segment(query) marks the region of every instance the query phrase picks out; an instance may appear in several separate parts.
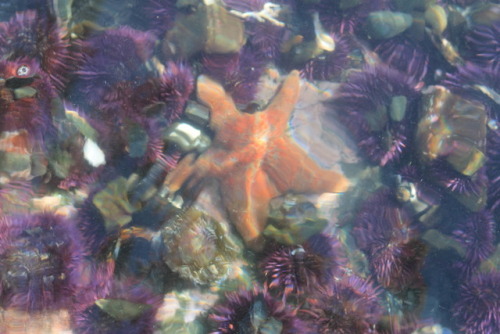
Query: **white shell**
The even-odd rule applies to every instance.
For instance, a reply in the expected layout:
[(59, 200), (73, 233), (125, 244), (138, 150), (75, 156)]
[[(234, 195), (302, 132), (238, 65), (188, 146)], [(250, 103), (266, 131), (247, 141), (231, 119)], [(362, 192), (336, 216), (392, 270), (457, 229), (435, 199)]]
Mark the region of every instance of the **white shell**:
[(92, 140), (87, 138), (84, 145), (83, 149), (84, 157), (87, 161), (88, 163), (94, 167), (97, 167), (105, 164), (106, 162), (104, 153), (96, 143)]

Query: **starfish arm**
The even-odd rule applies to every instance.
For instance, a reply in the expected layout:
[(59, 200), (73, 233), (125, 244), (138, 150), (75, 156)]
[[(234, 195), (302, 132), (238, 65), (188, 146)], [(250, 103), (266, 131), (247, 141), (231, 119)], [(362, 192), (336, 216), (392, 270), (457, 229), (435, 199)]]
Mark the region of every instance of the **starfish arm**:
[(210, 125), (213, 130), (218, 131), (226, 121), (235, 115), (239, 114), (231, 97), (227, 94), (222, 86), (217, 82), (202, 74), (197, 81), (197, 96), (200, 101), (210, 108)]
[(318, 166), (298, 145), (294, 143), (288, 138), (279, 138), (272, 142), (266, 155), (263, 164), (263, 169), (267, 174), (272, 182), (281, 193), (289, 191), (301, 193), (345, 192), (349, 185), (349, 181), (342, 175), (334, 171), (324, 169)]
[(294, 70), (285, 78), (278, 91), (264, 112), (265, 113), (269, 123), (275, 128), (275, 131), (284, 133), (288, 126), (288, 122), (294, 109), (300, 93), (300, 77), (298, 71)]
[(183, 158), (178, 164), (175, 169), (168, 174), (163, 183), (166, 188), (168, 188), (169, 192), (173, 193), (177, 192), (191, 175), (195, 168), (195, 163), (196, 157), (195, 153), (190, 153)]
[(259, 169), (258, 164), (254, 164), (226, 176), (221, 182), (221, 194), (230, 219), (246, 243), (249, 247), (258, 248), (261, 241), (261, 234), (265, 227), (268, 214), (269, 201), (278, 194), (274, 188), (269, 183), (266, 175)]
[(205, 153), (197, 158), (195, 153), (191, 153), (184, 157), (174, 170), (167, 175), (164, 182), (164, 186), (168, 189), (170, 193), (174, 193), (183, 188), (189, 191), (199, 186), (205, 177), (215, 169), (215, 163), (209, 150)]
[(164, 186), (168, 189), (170, 193), (177, 193), (182, 187), (186, 190), (190, 190), (199, 186), (205, 177), (209, 175), (216, 177), (224, 177), (224, 174), (238, 168), (244, 167), (253, 161), (257, 153), (257, 149), (253, 146), (249, 145), (238, 151), (225, 151), (227, 150), (212, 147), (197, 158), (195, 153), (190, 153), (183, 158), (173, 171), (168, 174), (164, 182)]
[(231, 172), (235, 169), (247, 166), (253, 162), (258, 160), (258, 147), (255, 145), (248, 145), (238, 150), (228, 150), (220, 148), (212, 147), (200, 157), (201, 164), (208, 170), (210, 175), (219, 177), (220, 176), (224, 177), (225, 173)]

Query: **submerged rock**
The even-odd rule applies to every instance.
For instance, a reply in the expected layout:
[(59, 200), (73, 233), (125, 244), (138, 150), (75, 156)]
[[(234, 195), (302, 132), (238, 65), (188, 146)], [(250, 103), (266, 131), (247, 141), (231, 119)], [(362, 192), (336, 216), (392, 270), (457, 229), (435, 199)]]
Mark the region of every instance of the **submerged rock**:
[(200, 0), (193, 1), (177, 1), (177, 7), (181, 9), (176, 17), (174, 27), (167, 32), (162, 44), (162, 49), (165, 57), (176, 56), (188, 58), (198, 52), (203, 51), (209, 53), (229, 53), (238, 52), (245, 42), (245, 38), (243, 21), (230, 13), (216, 1)]
[(367, 19), (367, 31), (372, 38), (381, 39), (385, 39), (393, 37), (403, 32), (411, 26), (413, 22), (413, 19), (411, 15), (399, 12), (383, 11), (371, 12)]
[(295, 245), (304, 243), (312, 236), (322, 231), (328, 224), (327, 220), (319, 217), (315, 206), (303, 196), (289, 194), (272, 200), (270, 204), (270, 212), (268, 220), (268, 225), (264, 231), (264, 235), (286, 245)]
[(469, 100), (454, 94), (442, 86), (434, 86), (428, 90), (424, 97), (421, 110), (421, 117), (417, 132), (417, 141), (422, 160), (431, 161), (443, 156), (450, 165), (458, 172), (468, 176), (475, 174), (485, 163), (485, 144), (487, 115), (484, 106), (480, 103)]

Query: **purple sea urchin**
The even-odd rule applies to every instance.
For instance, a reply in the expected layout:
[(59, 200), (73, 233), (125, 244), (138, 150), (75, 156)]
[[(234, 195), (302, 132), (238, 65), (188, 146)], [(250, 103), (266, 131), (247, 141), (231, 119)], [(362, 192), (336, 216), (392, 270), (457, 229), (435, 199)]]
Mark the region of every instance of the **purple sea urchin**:
[(389, 190), (383, 189), (370, 196), (362, 205), (358, 212), (352, 233), (360, 249), (367, 255), (373, 274), (384, 287), (396, 291), (400, 291), (410, 287), (421, 280), (420, 269), (423, 263), (425, 248), (422, 242), (417, 239), (417, 232), (412, 223), (409, 213), (396, 199)]
[[(142, 32), (127, 27), (123, 27), (98, 34), (81, 43), (85, 60), (74, 82), (74, 87), (80, 87), (84, 94), (83, 105), (88, 104), (90, 108), (89, 112), (92, 116), (91, 122), (100, 131), (99, 143), (106, 153), (107, 161), (113, 161), (118, 158), (126, 151), (131, 158), (138, 159), (138, 165), (156, 161), (163, 153), (162, 129), (180, 116), (185, 103), (193, 89), (193, 79), (190, 68), (182, 64), (168, 63), (158, 77), (155, 71), (146, 69), (146, 63), (152, 55), (154, 39), (150, 33)], [(112, 48), (107, 47), (107, 43), (113, 44)]]
[(472, 214), (463, 222), (458, 227), (458, 229), (453, 232), (454, 237), (459, 241), (466, 250), (465, 258), (460, 266), (464, 271), (465, 277), (470, 277), (481, 262), (488, 258), (494, 252), (495, 226), (495, 221), (491, 213), (487, 211), (483, 211), (481, 212)]
[(103, 145), (109, 145), (109, 142), (116, 142), (113, 148), (117, 155), (121, 154), (124, 146), (129, 155), (134, 158), (140, 158), (140, 164), (155, 162), (159, 158), (164, 156), (163, 150), (164, 146), (162, 135), (164, 128), (180, 117), (187, 100), (193, 89), (193, 76), (189, 67), (171, 62), (170, 61), (159, 76), (150, 76), (141, 84), (136, 87), (131, 87), (126, 83), (117, 85), (116, 89), (124, 86), (125, 90), (131, 89), (130, 93), (111, 103), (105, 108), (109, 114), (114, 115), (115, 121), (122, 125), (121, 131), (114, 136), (110, 136), (105, 133), (116, 131), (115, 123), (106, 124), (109, 130), (102, 134), (104, 138)]
[(382, 314), (382, 308), (378, 300), (380, 292), (371, 282), (356, 276), (345, 276), (339, 281), (326, 286), (324, 290), (313, 298), (309, 298), (310, 310), (303, 311), (307, 318), (311, 317), (316, 327), (316, 332), (321, 334), (334, 333), (375, 333), (374, 328)]
[(492, 272), (485, 274), (480, 274), (473, 277), (462, 285), (459, 292), (459, 297), (454, 308), (454, 315), (460, 328), (461, 332), (468, 334), (496, 333), (500, 332), (500, 272)]
[(438, 184), (451, 192), (458, 194), (473, 194), (479, 196), (486, 185), (487, 181), (485, 175), (485, 168), (480, 169), (472, 176), (468, 176), (454, 170), (452, 166), (444, 160), (439, 159), (431, 162), (427, 170), (431, 178)]
[(244, 46), (239, 53), (229, 54), (205, 54), (202, 56), (203, 72), (224, 84), (224, 88), (232, 97), (235, 103), (247, 104), (252, 100), (257, 90), (257, 83), (263, 72), (266, 61), (262, 56), (250, 47)]
[(333, 276), (340, 273), (345, 262), (344, 256), (345, 256), (339, 241), (336, 238), (321, 234), (312, 237), (302, 246), (283, 246), (264, 259), (261, 265), (266, 281), (267, 287), (271, 289), (275, 289), (286, 298), (290, 294), (296, 295), (315, 291), (321, 286), (327, 284), (333, 280)]
[(337, 97), (333, 100), (332, 104), (340, 121), (344, 123), (351, 132), (361, 150), (366, 154), (369, 160), (382, 166), (399, 158), (405, 150), (410, 134), (410, 121), (414, 112), (414, 102), (417, 96), (416, 83), (415, 79), (387, 66), (382, 65), (378, 66), (370, 66), (359, 72), (353, 72), (345, 83), (341, 86)]
[(77, 224), (88, 248), (88, 253), (94, 256), (100, 254), (105, 246), (106, 242), (109, 237), (107, 233), (104, 220), (105, 218), (96, 206), (92, 203), (92, 197), (96, 194), (93, 191), (78, 210), (77, 219)]
[(69, 74), (75, 64), (72, 56), (69, 50), (69, 44), (66, 38), (63, 37), (63, 32), (58, 28), (55, 18), (40, 17), (36, 11), (32, 10), (28, 10), (23, 12), (19, 12), (7, 22), (0, 23), (0, 54), (3, 59), (12, 61), (23, 57), (27, 57), (36, 60), (40, 65), (41, 70), (48, 74), (50, 78), (50, 82), (53, 87), (60, 91), (64, 88)]
[(176, 12), (176, 0), (147, 0), (144, 6), (144, 12), (145, 16), (149, 19), (149, 28), (155, 31), (160, 35), (163, 34), (173, 26)]
[(331, 52), (326, 52), (317, 57), (314, 58), (307, 61), (302, 70), (303, 76), (309, 80), (329, 80), (338, 79), (349, 61), (348, 56), (352, 48), (351, 44), (352, 44), (351, 38), (346, 35), (334, 35), (333, 38), (335, 42), (335, 50)]
[(0, 266), (3, 270), (0, 274), (0, 300), (3, 308), (15, 308), (27, 311), (34, 311), (51, 310), (72, 307), (73, 299), (79, 285), (79, 277), (84, 253), (80, 235), (73, 223), (60, 216), (48, 214), (42, 214), (15, 216), (3, 216), (0, 221)]
[(491, 64), (497, 67), (500, 63), (500, 56), (498, 51), (500, 48), (500, 23), (497, 22), (491, 25), (483, 25), (473, 26), (470, 31), (466, 35), (466, 43), (469, 53), (467, 58), (473, 62), (486, 65)]
[(170, 123), (176, 119), (181, 115), (183, 108), (194, 88), (194, 79), (190, 67), (185, 64), (181, 63), (168, 62), (163, 73), (157, 81), (159, 86), (152, 92), (158, 92), (154, 97), (143, 102), (146, 106), (154, 104), (164, 103), (166, 106), (163, 115)]
[(500, 216), (500, 129), (489, 131), (487, 139), (487, 148), (488, 160), (486, 163), (487, 172), (486, 172), (488, 179), (489, 183), (488, 192), (488, 201), (487, 206), (489, 210), (497, 216)]
[(226, 303), (215, 306), (209, 318), (212, 324), (212, 334), (236, 334), (245, 332), (252, 333), (259, 333), (267, 328), (271, 332), (277, 332), (285, 334), (300, 333), (309, 333), (308, 327), (296, 315), (296, 311), (274, 299), (267, 293), (254, 289), (249, 291), (245, 290), (226, 293)]
[(75, 84), (82, 92), (86, 101), (93, 107), (99, 107), (106, 110), (114, 104), (119, 103), (121, 98), (125, 98), (132, 94), (134, 88), (145, 81), (146, 72), (143, 67), (146, 60), (150, 58), (153, 52), (154, 38), (152, 34), (127, 27), (115, 28), (92, 36), (82, 42), (80, 47), (83, 59), (80, 69), (76, 72), (77, 76)]
[(414, 78), (418, 82), (422, 81), (427, 73), (427, 69), (429, 58), (419, 45), (403, 37), (397, 36), (383, 41), (376, 46), (374, 50), (386, 64)]
[(474, 84), (481, 85), (497, 90), (500, 90), (500, 64), (489, 63), (483, 66), (475, 64), (471, 62), (467, 62), (462, 66), (458, 67), (456, 72), (451, 74), (447, 74), (443, 83), (458, 91), (466, 89), (472, 89)]
[(500, 115), (500, 111), (498, 105), (500, 99), (497, 92), (500, 91), (500, 64), (489, 63), (485, 65), (480, 65), (466, 61), (464, 65), (457, 67), (455, 72), (446, 74), (442, 82), (444, 86), (448, 87), (453, 92), (460, 95), (465, 98), (477, 100), (484, 104), (488, 109), (493, 117), (498, 118)]

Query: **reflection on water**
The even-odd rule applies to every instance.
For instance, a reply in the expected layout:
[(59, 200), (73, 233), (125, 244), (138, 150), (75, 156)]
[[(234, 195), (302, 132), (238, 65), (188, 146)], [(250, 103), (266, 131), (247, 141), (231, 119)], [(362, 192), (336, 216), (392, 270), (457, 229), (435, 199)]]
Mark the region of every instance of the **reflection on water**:
[(500, 333), (500, 177), (499, 84), (500, 6), (494, 0), (360, 0), (356, 1), (302, 0), (101, 0), (5, 0), (0, 5), (0, 333)]

